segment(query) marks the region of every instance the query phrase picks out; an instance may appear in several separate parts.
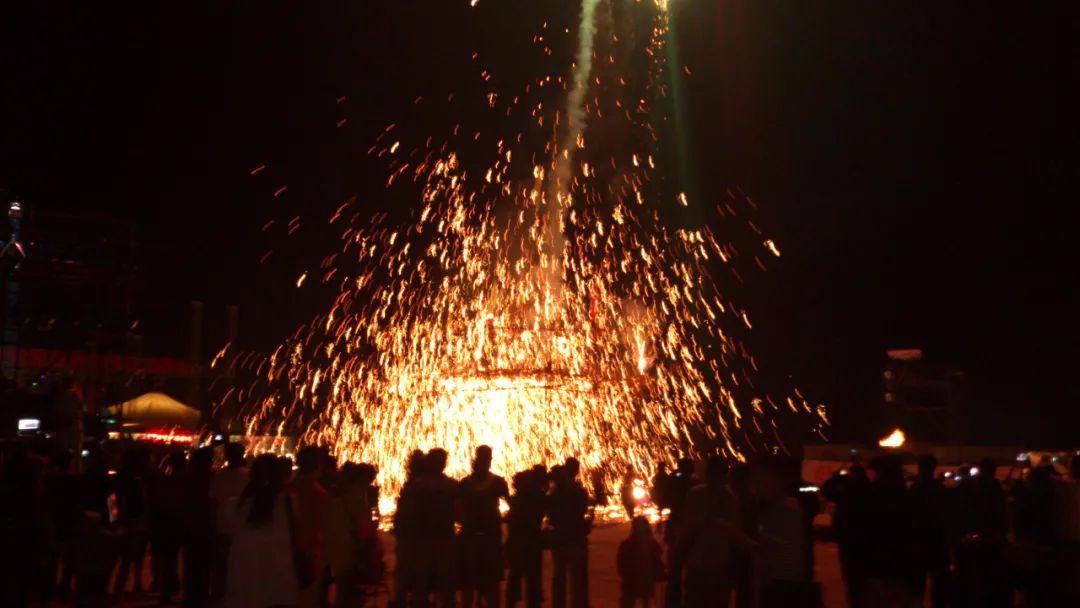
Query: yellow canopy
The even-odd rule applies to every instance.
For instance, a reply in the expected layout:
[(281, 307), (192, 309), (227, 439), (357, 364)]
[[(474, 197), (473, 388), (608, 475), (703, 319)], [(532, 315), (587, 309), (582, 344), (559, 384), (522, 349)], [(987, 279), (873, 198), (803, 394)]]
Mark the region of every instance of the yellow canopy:
[(120, 404), (106, 408), (106, 414), (121, 418), (123, 426), (162, 426), (179, 427), (192, 430), (196, 430), (201, 415), (199, 411), (184, 404), (162, 393), (150, 392)]

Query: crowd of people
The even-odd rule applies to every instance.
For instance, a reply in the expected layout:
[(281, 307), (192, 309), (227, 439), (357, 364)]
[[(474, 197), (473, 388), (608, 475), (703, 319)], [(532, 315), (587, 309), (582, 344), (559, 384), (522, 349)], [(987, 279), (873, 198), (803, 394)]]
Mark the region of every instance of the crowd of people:
[[(109, 469), (101, 449), (90, 445), (82, 458), (59, 445), (14, 441), (0, 448), (0, 521), (5, 563), (0, 572), (0, 606), (51, 605), (105, 606), (120, 598), (150, 598), (157, 603), (238, 608), (361, 606), (376, 598), (396, 606), (542, 606), (582, 608), (589, 605), (589, 538), (599, 506), (608, 505), (606, 485), (594, 477), (587, 491), (576, 458), (549, 468), (541, 464), (504, 479), (492, 472), (492, 448), (477, 447), (471, 473), (458, 481), (446, 475), (447, 451), (413, 452), (392, 518), (381, 518), (374, 465), (337, 462), (324, 448), (304, 447), (294, 459), (265, 454), (249, 459), (240, 443), (186, 451), (133, 445), (113, 457), (117, 469)], [(1070, 478), (1040, 465), (1005, 489), (986, 461), (958, 483), (944, 484), (931, 457), (921, 459), (917, 478), (908, 483), (898, 458), (887, 456), (841, 469), (821, 490), (835, 507), (833, 523), (849, 607), (919, 606), (927, 594), (935, 607), (1013, 606), (1018, 597), (1027, 606), (1074, 606), (1080, 508), (1080, 457)], [(814, 577), (814, 520), (822, 503), (816, 489), (801, 482), (799, 462), (775, 457), (731, 466), (724, 458), (710, 457), (699, 479), (694, 460), (680, 458), (672, 472), (659, 464), (644, 501), (643, 483), (626, 474), (618, 498), (632, 522), (612, 565), (620, 578), (621, 606), (801, 608), (821, 605), (821, 590)], [(393, 552), (393, 576), (388, 576), (384, 542)], [(551, 564), (550, 587), (545, 589), (544, 563)], [(390, 524), (390, 537), (379, 532), (380, 522)]]
[(908, 484), (899, 457), (879, 456), (865, 466), (857, 461), (835, 474), (822, 488), (825, 497), (836, 505), (833, 525), (850, 608), (875, 608), (879, 606), (921, 606), (923, 598), (929, 595), (931, 607), (993, 608), (1017, 605), (1044, 607), (1080, 606), (1080, 456), (1073, 459), (1070, 474), (1061, 474), (1049, 459), (1024, 468), (1026, 475), (1007, 475), (1003, 483), (993, 460), (984, 460), (976, 466), (939, 474), (937, 461), (930, 455), (919, 458), (917, 477)]

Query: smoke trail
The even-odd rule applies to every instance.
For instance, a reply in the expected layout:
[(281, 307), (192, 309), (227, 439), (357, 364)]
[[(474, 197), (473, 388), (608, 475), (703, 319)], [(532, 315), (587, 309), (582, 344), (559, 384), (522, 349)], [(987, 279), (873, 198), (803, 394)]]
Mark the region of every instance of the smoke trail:
[(569, 185), (573, 165), (574, 152), (586, 126), (586, 116), (584, 102), (592, 69), (594, 42), (596, 33), (595, 14), (599, 0), (582, 0), (578, 48), (566, 110), (567, 123), (562, 138), (556, 151), (554, 179), (549, 184), (548, 193), (549, 215), (548, 228), (553, 260), (552, 269), (552, 279), (561, 280), (561, 263), (564, 246), (561, 222), (563, 207), (569, 203)]

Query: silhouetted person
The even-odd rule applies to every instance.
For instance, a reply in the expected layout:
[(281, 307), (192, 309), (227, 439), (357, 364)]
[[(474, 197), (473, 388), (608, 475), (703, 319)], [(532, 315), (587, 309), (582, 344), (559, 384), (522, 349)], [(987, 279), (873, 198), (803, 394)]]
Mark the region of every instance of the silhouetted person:
[(682, 605), (683, 591), (683, 556), (673, 550), (680, 542), (685, 532), (687, 498), (690, 492), (699, 482), (694, 475), (694, 463), (690, 458), (679, 459), (675, 472), (666, 480), (665, 495), (671, 510), (664, 531), (664, 540), (668, 547), (670, 572), (666, 593), (666, 606), (678, 608)]
[(287, 490), (294, 506), (292, 517), (294, 542), (297, 548), (298, 572), (298, 582), (300, 586), (299, 608), (313, 608), (318, 602), (321, 589), (319, 584), (322, 571), (322, 536), (323, 526), (322, 517), (328, 496), (326, 491), (319, 482), (324, 459), (324, 450), (315, 446), (306, 446), (297, 453), (297, 469), (295, 478), (289, 484)]
[(656, 584), (665, 579), (665, 573), (660, 545), (653, 536), (648, 520), (641, 516), (632, 518), (630, 536), (620, 544), (617, 555), (617, 571), (620, 578), (620, 608), (631, 608), (637, 604), (649, 608), (656, 593)]
[(482, 597), (487, 607), (499, 606), (499, 584), (503, 578), (501, 520), (499, 499), (509, 499), (509, 491), (506, 481), (501, 477), (491, 473), (492, 452), (490, 447), (481, 445), (476, 449), (472, 473), (460, 482), (459, 491), (460, 503), (461, 539), (463, 558), (460, 570), (464, 608), (471, 608), (475, 597)]
[(868, 562), (867, 600), (869, 606), (893, 605), (893, 602), (905, 602), (914, 601), (910, 556), (911, 525), (912, 513), (908, 503), (907, 491), (899, 458), (891, 454), (876, 457), (869, 465), (875, 474), (870, 486), (862, 534), (868, 541)]
[(1057, 524), (1056, 528), (1060, 544), (1058, 555), (1060, 566), (1058, 571), (1062, 586), (1062, 605), (1080, 605), (1080, 453), (1072, 457), (1070, 464), (1070, 473), (1068, 477), (1057, 480), (1055, 491), (1056, 514)]
[(109, 529), (98, 512), (91, 511), (83, 514), (80, 521), (80, 528), (73, 541), (70, 554), (71, 568), (75, 579), (76, 595), (76, 606), (80, 608), (104, 608), (107, 604), (107, 588), (122, 541), (119, 536)]
[(210, 496), (215, 508), (215, 526), (217, 533), (216, 553), (213, 580), (213, 596), (222, 597), (226, 586), (225, 578), (231, 539), (227, 527), (229, 516), (228, 509), (235, 506), (235, 502), (241, 495), (248, 483), (249, 471), (245, 457), (245, 447), (239, 443), (229, 443), (224, 447), (226, 466), (214, 473), (210, 490)]
[(340, 608), (357, 608), (363, 605), (363, 585), (379, 583), (382, 575), (381, 555), (377, 546), (376, 525), (372, 518), (372, 509), (368, 487), (374, 478), (374, 467), (345, 463), (337, 477), (336, 489), (327, 502), (324, 523), (325, 562), (331, 567), (336, 585), (336, 606)]
[(734, 582), (732, 561), (736, 545), (752, 545), (751, 541), (742, 533), (739, 518), (739, 504), (727, 483), (728, 465), (720, 456), (712, 456), (707, 462), (705, 483), (695, 487), (687, 498), (685, 523), (674, 553), (684, 567), (685, 605), (693, 608), (709, 606), (724, 606), (729, 602)]
[(418, 479), (417, 490), (419, 507), (417, 537), (417, 571), (421, 586), (416, 605), (427, 606), (427, 590), (435, 593), (443, 607), (450, 608), (454, 607), (455, 579), (455, 523), (459, 483), (444, 474), (448, 458), (447, 451), (436, 447), (427, 454), (424, 474)]
[(549, 499), (548, 521), (552, 527), (553, 578), (552, 603), (555, 608), (566, 608), (568, 589), (571, 608), (583, 608), (588, 605), (588, 554), (587, 539), (591, 526), (588, 516), (588, 495), (577, 478), (581, 466), (576, 459), (570, 457), (556, 473), (553, 469), (554, 488)]
[(1003, 557), (1008, 529), (1006, 495), (996, 477), (996, 465), (992, 460), (986, 459), (979, 463), (976, 473), (962, 482), (958, 489), (961, 493), (963, 536), (958, 550), (957, 569), (957, 594), (960, 605), (993, 608), (1010, 606), (1012, 601), (1012, 590), (1008, 582), (1007, 570)]
[(161, 605), (173, 603), (174, 597), (180, 590), (178, 568), (179, 554), (183, 537), (184, 513), (188, 506), (184, 504), (184, 483), (187, 464), (183, 452), (178, 450), (169, 454), (161, 470), (150, 476), (147, 516), (154, 583)]
[(608, 503), (609, 497), (603, 471), (599, 469), (594, 469), (590, 475), (590, 479), (594, 506), (599, 507), (606, 507)]
[(656, 473), (654, 475), (651, 482), (650, 495), (652, 501), (658, 508), (662, 510), (670, 507), (668, 484), (669, 486), (669, 474), (667, 470), (667, 464), (661, 461), (657, 463)]
[(299, 597), (296, 565), (294, 559), (297, 548), (293, 538), (293, 526), (290, 522), (293, 509), (285, 489), (287, 470), (274, 455), (264, 454), (255, 459), (250, 471), (249, 482), (242, 494), (228, 509), (228, 520), (226, 527), (231, 536), (225, 605), (229, 608), (265, 608), (269, 606), (295, 606)]
[[(738, 464), (731, 469), (731, 489), (739, 505), (739, 525), (742, 533), (756, 540), (758, 529), (758, 501), (752, 495), (750, 467), (744, 464)], [(755, 606), (754, 556), (749, 547), (737, 544), (734, 548), (733, 577), (734, 591), (737, 608), (751, 608)]]
[(50, 457), (49, 468), (44, 480), (45, 490), (48, 501), (52, 535), (48, 557), (44, 570), (42, 603), (48, 603), (55, 598), (65, 602), (70, 592), (72, 575), (70, 564), (70, 554), (71, 544), (78, 532), (83, 515), (81, 507), (81, 479), (71, 471), (73, 460), (71, 452), (58, 448)]
[(214, 504), (210, 496), (210, 490), (213, 478), (213, 451), (209, 448), (201, 448), (191, 453), (189, 470), (184, 481), (184, 535), (182, 545), (183, 567), (183, 606), (193, 608), (209, 607), (211, 575), (214, 553), (216, 532), (215, 519), (216, 514)]
[(76, 462), (80, 463), (83, 437), (83, 401), (76, 389), (74, 377), (66, 377), (60, 381), (59, 391), (52, 404), (57, 434), (56, 438), (59, 445), (73, 454)]
[(870, 485), (865, 468), (857, 463), (848, 468), (840, 470), (829, 479), (822, 488), (823, 493), (827, 499), (835, 504), (832, 527), (837, 543), (842, 575), (850, 608), (863, 608), (868, 574), (867, 567), (868, 555), (870, 551), (869, 542), (865, 534), (866, 504), (869, 499)]
[[(31, 598), (31, 592), (38, 587), (41, 579), (41, 565), (45, 557), (49, 533), (48, 503), (43, 484), (44, 460), (31, 453), (25, 444), (16, 444), (6, 456), (0, 471), (0, 540), (4, 544), (0, 556), (4, 561), (0, 570), (0, 606), (24, 606)], [(0, 449), (7, 447), (0, 443)]]
[(946, 487), (935, 477), (938, 461), (931, 455), (923, 455), (918, 462), (919, 474), (908, 490), (912, 519), (910, 544), (911, 549), (914, 589), (921, 598), (929, 578), (931, 587), (933, 608), (944, 608), (948, 603), (951, 581), (949, 552), (946, 527), (947, 503)]
[[(143, 593), (148, 588), (143, 579), (145, 559), (149, 542), (148, 521), (150, 451), (140, 446), (133, 446), (123, 454), (120, 468), (114, 480), (117, 514), (115, 525), (122, 540), (119, 558), (119, 567), (114, 586), (114, 594), (120, 594), (125, 591), (129, 576), (132, 580), (132, 592)], [(95, 465), (88, 461), (88, 476)], [(105, 498), (96, 498), (93, 502), (105, 502)]]
[(546, 471), (542, 466), (517, 473), (513, 478), (515, 493), (509, 500), (508, 525), (508, 535), (506, 547), (509, 572), (506, 590), (506, 607), (513, 608), (522, 598), (522, 583), (525, 587), (525, 601), (527, 608), (539, 608), (542, 600), (542, 543), (541, 530), (545, 510), (546, 492), (548, 481)]
[(395, 586), (394, 601), (402, 608), (409, 606), (411, 594), (426, 593), (426, 583), (420, 586), (417, 573), (419, 534), (421, 523), (420, 507), (421, 503), (418, 487), (426, 470), (426, 457), (420, 450), (413, 450), (406, 465), (406, 478), (399, 494), (393, 520), (393, 533), (395, 537)]
[(814, 599), (816, 589), (808, 575), (806, 546), (811, 543), (800, 502), (790, 491), (793, 476), (797, 480), (790, 464), (780, 459), (769, 459), (753, 467), (751, 484), (755, 498), (760, 501), (756, 516), (757, 530), (756, 569), (758, 607), (763, 608), (782, 608), (808, 606)]
[(635, 476), (633, 470), (627, 470), (622, 479), (620, 490), (620, 500), (628, 519), (632, 520), (635, 514), (636, 506), (636, 500), (633, 495)]

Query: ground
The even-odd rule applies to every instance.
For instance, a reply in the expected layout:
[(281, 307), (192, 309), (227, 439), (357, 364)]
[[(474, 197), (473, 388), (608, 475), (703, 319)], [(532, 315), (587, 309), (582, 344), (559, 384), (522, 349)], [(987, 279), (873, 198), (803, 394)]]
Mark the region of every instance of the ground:
[[(618, 608), (619, 592), (619, 582), (615, 567), (617, 545), (628, 535), (629, 525), (624, 523), (597, 525), (590, 537), (590, 552), (589, 557), (591, 608)], [(818, 542), (815, 547), (815, 577), (822, 584), (824, 597), (824, 608), (847, 608), (840, 576), (836, 545), (831, 543)], [(551, 570), (550, 553), (546, 553), (544, 566), (545, 582), (545, 605), (550, 605), (550, 584)], [(153, 599), (144, 597), (130, 599), (117, 605), (125, 608), (154, 605)], [(392, 570), (392, 537), (387, 536), (387, 551), (388, 565)], [(377, 606), (385, 606), (387, 598), (384, 593), (378, 600)]]

